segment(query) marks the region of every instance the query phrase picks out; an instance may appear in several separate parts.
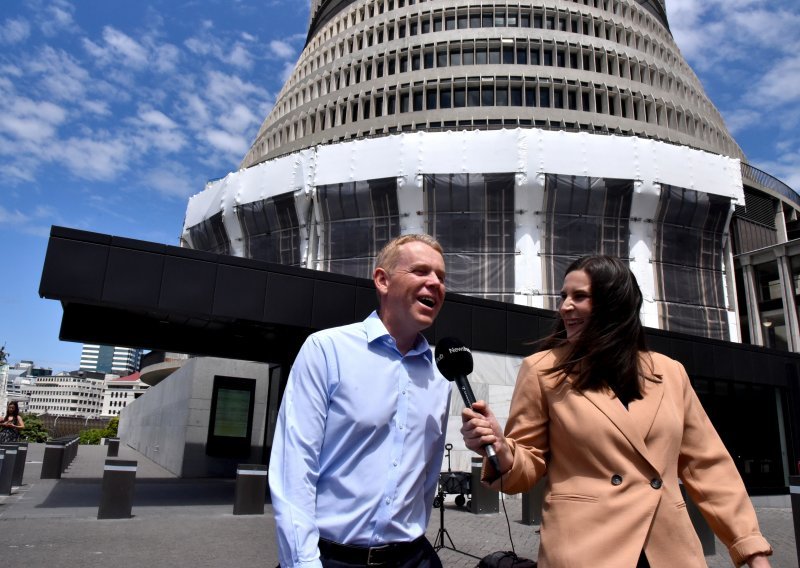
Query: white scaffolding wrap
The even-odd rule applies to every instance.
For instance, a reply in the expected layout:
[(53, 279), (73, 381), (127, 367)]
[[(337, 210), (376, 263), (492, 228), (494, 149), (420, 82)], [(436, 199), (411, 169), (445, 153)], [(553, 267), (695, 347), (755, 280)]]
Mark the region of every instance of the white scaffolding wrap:
[(320, 146), (284, 156), (210, 182), (204, 191), (190, 199), (185, 219), (184, 242), (193, 247), (369, 278), (373, 257), (388, 237), (405, 232), (431, 232), (445, 245), (451, 291), (537, 307), (554, 308), (564, 269), (571, 259), (584, 254), (603, 253), (627, 258), (645, 295), (643, 318), (645, 325), (723, 339), (738, 339), (738, 333), (731, 324), (733, 309), (725, 279), (732, 272), (725, 249), (731, 207), (745, 202), (739, 160), (650, 139), (520, 128), (507, 130), (444, 132), (412, 132)]

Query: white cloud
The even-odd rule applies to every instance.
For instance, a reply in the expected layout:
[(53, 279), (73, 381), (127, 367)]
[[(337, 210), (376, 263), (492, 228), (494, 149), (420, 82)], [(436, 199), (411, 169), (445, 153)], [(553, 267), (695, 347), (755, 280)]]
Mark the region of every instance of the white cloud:
[(290, 44), (285, 41), (277, 40), (272, 40), (269, 44), (269, 48), (271, 53), (276, 57), (283, 59), (287, 59), (295, 57), (295, 50)]
[(252, 56), (245, 46), (237, 43), (233, 48), (227, 59), (229, 63), (239, 68), (248, 69), (253, 65)]
[(15, 139), (36, 145), (47, 141), (55, 137), (59, 125), (63, 123), (66, 117), (66, 112), (62, 107), (46, 101), (35, 101), (31, 99), (22, 97), (15, 97), (8, 101), (0, 115), (0, 130)]
[(295, 64), (287, 61), (284, 65), (280, 75), (283, 83), (285, 83), (290, 77), (295, 68)]
[(158, 71), (162, 73), (170, 73), (176, 71), (181, 61), (181, 52), (176, 46), (169, 44), (164, 44), (154, 48), (154, 52), (155, 66)]
[(39, 87), (44, 96), (66, 101), (72, 101), (84, 99), (87, 87), (91, 81), (90, 74), (69, 53), (46, 46), (29, 62), (28, 71), (38, 76), (40, 82)]
[(24, 41), (30, 36), (30, 24), (23, 18), (17, 19), (6, 19), (0, 26), (0, 43), (11, 44), (19, 43)]
[(244, 131), (254, 124), (258, 123), (263, 117), (256, 116), (245, 104), (237, 104), (219, 118), (220, 123), (227, 131), (232, 132), (240, 133)]
[(240, 157), (244, 155), (249, 146), (248, 141), (242, 136), (238, 136), (222, 130), (216, 129), (210, 129), (205, 134), (205, 139), (211, 146), (218, 150), (232, 154)]
[(178, 126), (175, 122), (163, 113), (161, 111), (149, 109), (140, 111), (139, 118), (147, 125), (153, 126), (165, 129), (173, 129)]
[(158, 167), (144, 173), (142, 183), (147, 187), (156, 191), (164, 196), (185, 199), (197, 191), (197, 188), (193, 180), (189, 176), (186, 168), (183, 164), (175, 162), (169, 162), (163, 164)]
[(754, 98), (768, 107), (787, 103), (800, 102), (800, 53), (779, 61), (761, 77), (754, 90)]
[(76, 31), (77, 27), (73, 18), (74, 7), (68, 2), (64, 0), (53, 0), (46, 3), (45, 8), (40, 11), (41, 25), (42, 32), (47, 36), (52, 37), (63, 31)]
[(106, 26), (103, 31), (103, 38), (106, 43), (110, 58), (130, 67), (142, 67), (146, 65), (148, 61), (147, 50), (138, 42), (126, 34), (110, 26)]
[(128, 151), (128, 145), (119, 139), (107, 138), (81, 138), (73, 137), (60, 142), (58, 147), (52, 148), (56, 159), (70, 170), (76, 176), (88, 180), (110, 181), (127, 169), (129, 156)]
[(38, 206), (28, 213), (23, 212), (17, 209), (10, 210), (0, 206), (0, 227), (8, 228), (23, 234), (44, 237), (49, 236), (50, 228), (51, 224), (61, 224), (59, 221), (59, 216), (53, 208), (49, 207)]

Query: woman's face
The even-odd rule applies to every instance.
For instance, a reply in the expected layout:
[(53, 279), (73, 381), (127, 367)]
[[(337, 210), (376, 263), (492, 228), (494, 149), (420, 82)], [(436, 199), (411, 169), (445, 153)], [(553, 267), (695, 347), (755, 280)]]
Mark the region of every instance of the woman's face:
[(588, 324), (592, 311), (591, 282), (587, 273), (582, 270), (574, 270), (566, 275), (562, 288), (559, 310), (559, 314), (565, 325), (567, 340), (572, 342)]

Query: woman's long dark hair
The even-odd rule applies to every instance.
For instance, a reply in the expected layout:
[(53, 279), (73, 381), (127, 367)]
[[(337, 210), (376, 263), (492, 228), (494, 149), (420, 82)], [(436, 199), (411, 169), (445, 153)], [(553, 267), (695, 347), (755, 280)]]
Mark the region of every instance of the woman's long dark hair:
[(640, 320), (640, 314), (643, 298), (635, 277), (626, 264), (617, 258), (603, 255), (581, 257), (568, 266), (565, 275), (577, 270), (582, 270), (588, 275), (591, 285), (592, 312), (588, 322), (573, 343), (567, 342), (564, 322), (559, 318), (552, 334), (544, 340), (544, 348), (566, 347), (566, 353), (553, 368), (548, 371), (565, 378), (571, 376), (573, 388), (581, 391), (611, 388), (624, 404), (642, 397), (642, 387), (640, 381), (640, 352), (647, 350), (643, 327)]
[[(7, 405), (7, 407), (13, 405), (14, 409), (14, 411), (13, 415), (15, 419), (19, 416), (19, 407), (17, 402), (15, 401), (9, 401)], [(8, 416), (7, 414), (6, 419)]]

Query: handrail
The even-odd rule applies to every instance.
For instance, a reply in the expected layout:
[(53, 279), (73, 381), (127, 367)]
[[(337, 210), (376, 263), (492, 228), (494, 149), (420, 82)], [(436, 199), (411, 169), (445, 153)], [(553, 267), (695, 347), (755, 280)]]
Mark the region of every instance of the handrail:
[(800, 207), (800, 194), (785, 183), (771, 175), (745, 162), (741, 162), (741, 166), (742, 178), (753, 181), (766, 188), (774, 191), (790, 200)]

